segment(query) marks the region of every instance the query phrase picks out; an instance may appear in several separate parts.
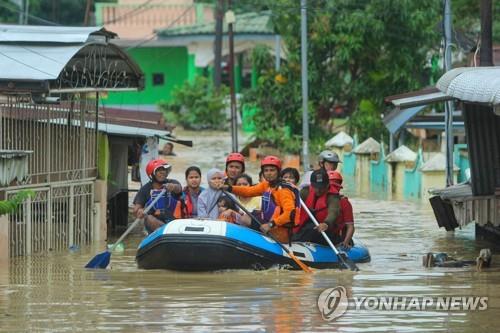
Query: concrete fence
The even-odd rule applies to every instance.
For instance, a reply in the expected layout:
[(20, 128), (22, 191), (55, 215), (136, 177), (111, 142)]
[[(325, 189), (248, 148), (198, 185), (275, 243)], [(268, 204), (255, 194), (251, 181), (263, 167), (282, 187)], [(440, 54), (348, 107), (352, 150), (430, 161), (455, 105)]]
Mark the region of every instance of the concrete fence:
[[(334, 150), (341, 156), (342, 173), (350, 181), (355, 182), (350, 186), (362, 192), (374, 192), (384, 195), (389, 198), (401, 198), (408, 199), (417, 198), (429, 199), (428, 190), (445, 187), (445, 155), (440, 152), (430, 152), (424, 153), (420, 148), (416, 153), (404, 145), (386, 155), (386, 148), (371, 137), (358, 145), (353, 139), (353, 144), (349, 146), (347, 151), (340, 147), (331, 145), (327, 148)], [(466, 145), (456, 145), (454, 155), (454, 183), (467, 181), (469, 164)]]

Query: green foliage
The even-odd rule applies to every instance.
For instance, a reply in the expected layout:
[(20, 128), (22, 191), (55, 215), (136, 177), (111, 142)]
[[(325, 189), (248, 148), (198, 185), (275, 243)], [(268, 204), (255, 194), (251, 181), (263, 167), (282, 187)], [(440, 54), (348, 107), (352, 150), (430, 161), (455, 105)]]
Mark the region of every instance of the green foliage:
[(35, 193), (31, 190), (24, 190), (19, 192), (11, 199), (3, 201), (0, 201), (0, 215), (8, 214), (13, 213), (17, 210), (18, 206), (24, 201), (30, 197), (33, 197)]
[(192, 129), (221, 129), (226, 127), (228, 122), (223, 111), (227, 108), (226, 102), (228, 93), (227, 87), (221, 87), (221, 91), (218, 95), (211, 87), (211, 81), (204, 76), (198, 76), (193, 83), (186, 82), (172, 92), (172, 101), (168, 103), (160, 103), (159, 106), (162, 111), (167, 122), (181, 125), (185, 128)]
[(361, 143), (368, 138), (371, 137), (378, 141), (379, 141), (382, 134), (384, 138), (388, 138), (387, 130), (385, 128), (381, 119), (380, 113), (374, 103), (368, 100), (362, 100), (359, 105), (358, 109), (352, 116), (349, 123), (349, 127), (358, 134), (358, 138)]
[[(308, 1), (308, 71), (310, 111), (311, 141), (318, 141), (319, 129), (332, 117), (335, 106), (340, 105), (354, 118), (350, 127), (362, 137), (369, 134), (378, 140), (384, 131), (379, 115), (384, 109), (384, 97), (416, 89), (428, 84), (430, 73), (425, 70), (429, 62), (429, 56), (439, 51), (439, 33), (437, 27), (441, 17), (439, 2), (433, 0), (411, 1), (383, 0), (330, 0), (330, 1)], [(260, 111), (255, 117), (257, 138), (269, 140), (279, 148), (300, 151), (299, 139), (302, 131), (301, 107), (300, 6), (296, 0), (265, 1), (273, 13), (273, 22), (275, 29), (283, 38), (286, 44), (287, 57), (278, 73), (272, 69), (273, 60), (262, 61), (257, 89), (247, 92), (245, 101), (259, 107)], [(282, 127), (289, 126), (293, 134), (291, 139), (284, 135)], [(358, 104), (363, 100), (370, 101), (372, 107), (360, 109)]]
[[(474, 40), (478, 39), (480, 35), (480, 5), (481, 1), (475, 0), (452, 0), (451, 4), (453, 23), (453, 27), (462, 32), (469, 33)], [(493, 41), (496, 43), (500, 43), (500, 20), (497, 19), (500, 17), (500, 1), (492, 1), (493, 19), (492, 25), (493, 31)]]

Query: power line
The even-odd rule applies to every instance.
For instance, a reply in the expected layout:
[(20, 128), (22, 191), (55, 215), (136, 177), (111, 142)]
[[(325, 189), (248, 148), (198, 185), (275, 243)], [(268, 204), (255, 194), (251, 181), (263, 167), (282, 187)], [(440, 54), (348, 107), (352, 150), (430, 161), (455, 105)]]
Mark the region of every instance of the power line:
[(12, 4), (12, 7), (7, 4), (8, 3), (0, 3), (0, 7), (5, 8), (5, 9), (26, 15), (30, 18), (36, 21), (44, 23), (55, 26), (60, 26), (60, 24), (55, 22), (50, 21), (30, 14), (29, 13), (27, 14), (23, 11), (17, 8), (16, 7), (16, 6)]
[(127, 48), (127, 50), (130, 50), (139, 47), (152, 40), (157, 36), (157, 34), (161, 32), (161, 31), (169, 28), (176, 24), (176, 23), (186, 15), (187, 15), (192, 8), (194, 8), (194, 4), (190, 6), (189, 6), (185, 11), (168, 25), (162, 28), (158, 29), (150, 35), (147, 36), (151, 36), (146, 38), (145, 38), (134, 46)]
[(102, 25), (114, 23), (118, 21), (122, 20), (130, 16), (134, 16), (140, 13), (141, 12), (145, 9), (144, 7), (146, 6), (154, 0), (147, 0), (136, 8), (115, 19), (110, 20), (102, 23)]

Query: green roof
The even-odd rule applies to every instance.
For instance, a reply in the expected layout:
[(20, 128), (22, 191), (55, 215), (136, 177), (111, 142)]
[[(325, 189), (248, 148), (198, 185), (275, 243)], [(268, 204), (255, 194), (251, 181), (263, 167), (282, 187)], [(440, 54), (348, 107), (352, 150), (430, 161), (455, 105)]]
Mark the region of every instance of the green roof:
[[(266, 12), (254, 13), (249, 13), (238, 15), (236, 15), (236, 21), (233, 27), (234, 35), (250, 34), (271, 35), (275, 34), (271, 21), (271, 11), (264, 11)], [(178, 27), (162, 30), (157, 34), (161, 38), (195, 35), (214, 35), (215, 31), (215, 22), (209, 22), (211, 23), (194, 24), (196, 25)], [(223, 24), (224, 33), (227, 33), (228, 24)]]

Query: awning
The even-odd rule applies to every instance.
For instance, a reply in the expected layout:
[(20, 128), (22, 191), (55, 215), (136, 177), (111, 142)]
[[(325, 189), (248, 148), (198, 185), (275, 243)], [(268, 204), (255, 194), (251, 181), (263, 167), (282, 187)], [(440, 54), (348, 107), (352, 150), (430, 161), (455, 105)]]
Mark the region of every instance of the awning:
[(456, 68), (445, 73), (439, 80), (436, 86), (440, 91), (448, 96), (464, 101), (469, 102), (486, 103), (492, 105), (500, 104), (500, 67), (466, 67), (464, 68)]
[(397, 133), (407, 122), (418, 114), (422, 110), (427, 106), (424, 105), (405, 109), (402, 110), (396, 109), (390, 113), (390, 114), (383, 118), (383, 122), (391, 134)]
[(129, 137), (144, 137), (142, 138), (151, 137), (165, 137), (171, 134), (169, 131), (151, 129), (128, 126), (119, 125), (103, 123), (98, 123), (98, 131), (113, 135)]
[(116, 45), (110, 44), (106, 40), (117, 35), (100, 27), (81, 28), (73, 27), (56, 27), (5, 25), (0, 25), (0, 93), (22, 93), (27, 92), (43, 94), (50, 93), (139, 90), (144, 86), (143, 73), (134, 61)]

